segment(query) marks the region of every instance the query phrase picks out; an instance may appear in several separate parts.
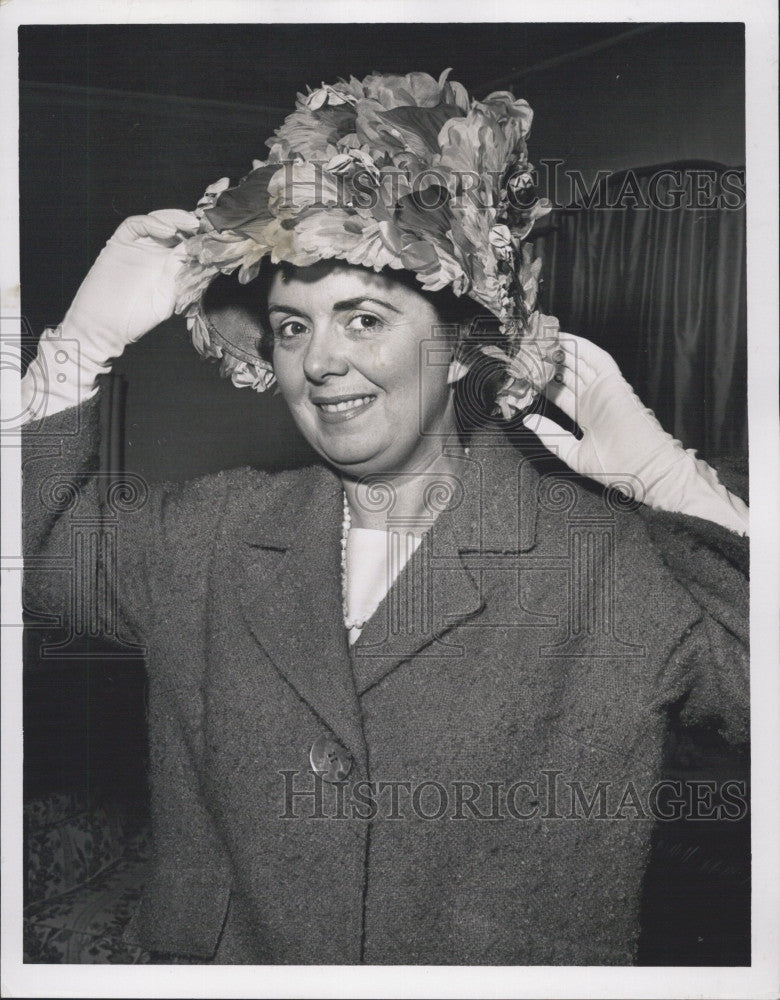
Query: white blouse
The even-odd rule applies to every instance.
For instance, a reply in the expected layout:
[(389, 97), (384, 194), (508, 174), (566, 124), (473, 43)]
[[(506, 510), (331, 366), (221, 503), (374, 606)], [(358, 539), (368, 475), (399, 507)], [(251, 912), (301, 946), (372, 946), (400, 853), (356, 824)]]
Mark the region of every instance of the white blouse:
[(409, 532), (350, 527), (347, 537), (346, 560), (345, 612), (347, 622), (363, 623), (348, 626), (348, 637), (351, 646), (361, 634), (363, 626), (373, 614), (407, 563), (421, 543), (421, 537)]

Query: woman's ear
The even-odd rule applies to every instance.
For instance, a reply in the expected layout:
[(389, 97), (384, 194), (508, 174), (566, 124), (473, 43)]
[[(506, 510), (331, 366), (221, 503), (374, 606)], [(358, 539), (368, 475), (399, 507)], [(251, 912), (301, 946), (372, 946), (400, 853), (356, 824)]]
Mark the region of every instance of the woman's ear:
[(456, 357), (450, 363), (447, 380), (448, 384), (454, 384), (466, 375), (469, 369), (465, 363)]

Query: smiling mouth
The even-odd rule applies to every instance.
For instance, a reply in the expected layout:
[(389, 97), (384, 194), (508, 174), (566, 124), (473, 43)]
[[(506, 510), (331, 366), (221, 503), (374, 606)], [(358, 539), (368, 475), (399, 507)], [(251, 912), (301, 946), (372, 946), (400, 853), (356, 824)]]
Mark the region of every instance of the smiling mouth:
[(328, 423), (340, 422), (351, 419), (363, 412), (377, 399), (375, 395), (364, 395), (331, 400), (333, 401), (312, 400), (323, 420)]

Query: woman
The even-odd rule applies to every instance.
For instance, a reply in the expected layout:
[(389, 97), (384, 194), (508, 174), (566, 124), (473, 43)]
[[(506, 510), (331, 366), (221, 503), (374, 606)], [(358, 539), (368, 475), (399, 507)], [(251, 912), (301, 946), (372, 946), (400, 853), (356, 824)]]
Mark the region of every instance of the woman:
[[(60, 436), (60, 457), (25, 466), (27, 550), (48, 557), (70, 553), (69, 503), (95, 516), (102, 505), (94, 471), (96, 377), (131, 342), (176, 310), (186, 311), (196, 347), (241, 386), (277, 387), (322, 464), (278, 476), (244, 468), (149, 491), (119, 525), (115, 588), (124, 633), (147, 648), (155, 870), (127, 938), (154, 951), (220, 963), (626, 964), (635, 960), (641, 879), (648, 854), (665, 731), (672, 705), (689, 721), (712, 719), (733, 740), (746, 736), (747, 677), (744, 563), (745, 505), (663, 430), (625, 384), (610, 357), (537, 312), (538, 268), (523, 242), (546, 205), (532, 197), (526, 147), (531, 108), (504, 91), (476, 103), (446, 75), (354, 78), (299, 96), (296, 110), (269, 142), (271, 155), (235, 187), (219, 181), (192, 214), (172, 209), (125, 221), (91, 270), (58, 331), (47, 331), (24, 382), (30, 412), (46, 417), (29, 429)], [(65, 613), (55, 577), (29, 566), (29, 602)], [(584, 430), (579, 439), (528, 410), (542, 392)], [(512, 439), (485, 418), (485, 410), (509, 417), (518, 413), (569, 469), (526, 431)], [(224, 302), (224, 276), (236, 273), (250, 295)], [(65, 503), (56, 488), (63, 478), (75, 487)]]

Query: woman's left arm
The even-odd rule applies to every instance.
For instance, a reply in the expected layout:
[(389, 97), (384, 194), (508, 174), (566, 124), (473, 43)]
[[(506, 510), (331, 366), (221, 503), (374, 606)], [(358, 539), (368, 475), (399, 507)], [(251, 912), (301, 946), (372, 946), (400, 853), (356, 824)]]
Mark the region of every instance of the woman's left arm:
[(584, 436), (580, 439), (565, 431), (547, 417), (531, 413), (523, 423), (538, 436), (543, 444), (576, 472), (605, 484), (629, 490), (646, 505), (657, 510), (686, 514), (719, 524), (740, 535), (748, 535), (748, 507), (742, 499), (726, 489), (715, 470), (663, 429), (651, 410), (644, 406), (623, 377), (616, 363), (608, 353), (584, 338), (562, 333), (555, 359), (557, 366), (555, 380), (547, 385), (543, 394), (581, 427)]

